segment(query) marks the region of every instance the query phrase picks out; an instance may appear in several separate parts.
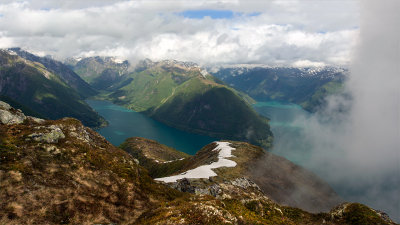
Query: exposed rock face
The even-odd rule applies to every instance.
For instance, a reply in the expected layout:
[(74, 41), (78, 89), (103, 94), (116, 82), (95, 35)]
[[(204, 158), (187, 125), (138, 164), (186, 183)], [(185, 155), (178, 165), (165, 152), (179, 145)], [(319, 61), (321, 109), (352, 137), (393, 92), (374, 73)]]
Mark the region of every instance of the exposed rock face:
[(0, 101), (0, 109), (9, 110), (11, 109), (11, 106), (8, 104), (2, 101)]
[(23, 123), (26, 118), (26, 117), (21, 111), (12, 109), (10, 105), (2, 101), (0, 101), (0, 122), (7, 125)]
[[(58, 143), (59, 139), (61, 139), (65, 138), (65, 136), (61, 129), (56, 125), (52, 125), (46, 128), (51, 130), (45, 133), (33, 133), (27, 136), (33, 139), (34, 141), (50, 143)], [(42, 127), (38, 127), (39, 129)]]
[(168, 186), (180, 191), (185, 192), (198, 194), (205, 195), (210, 195), (221, 199), (224, 195), (224, 190), (223, 192), (224, 187), (229, 186), (233, 186), (241, 188), (244, 190), (249, 190), (256, 191), (262, 194), (262, 191), (259, 186), (250, 180), (246, 178), (242, 177), (237, 179), (224, 181), (223, 183), (219, 183), (213, 182), (211, 177), (210, 183), (211, 181), (212, 185), (205, 185), (200, 184), (198, 179), (191, 179), (185, 178), (173, 183), (168, 183)]
[(24, 123), (22, 122), (26, 119), (25, 115), (17, 113), (14, 114), (8, 111), (4, 110), (0, 110), (0, 119), (1, 123), (9, 125), (13, 124), (17, 124)]

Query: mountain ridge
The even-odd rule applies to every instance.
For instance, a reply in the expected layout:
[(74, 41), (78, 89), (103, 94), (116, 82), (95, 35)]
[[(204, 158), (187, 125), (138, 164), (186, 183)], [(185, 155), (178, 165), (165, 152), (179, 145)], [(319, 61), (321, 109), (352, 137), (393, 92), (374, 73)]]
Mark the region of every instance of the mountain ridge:
[[(67, 118), (54, 121), (43, 120), (26, 116), (19, 110), (13, 108), (4, 102), (0, 102), (0, 198), (0, 223), (9, 224), (60, 224), (64, 223), (79, 224), (107, 223), (130, 224), (280, 224), (380, 224), (394, 224), (386, 214), (357, 203), (345, 203), (333, 208), (330, 212), (314, 214), (299, 209), (278, 204), (267, 197), (254, 182), (246, 178), (226, 179), (221, 182), (216, 179), (210, 188), (197, 189), (203, 193), (194, 194), (187, 193), (193, 186), (185, 180), (181, 180), (177, 187), (187, 192), (178, 191), (152, 179), (147, 174), (147, 170), (141, 166), (136, 159), (126, 152), (113, 146), (101, 136), (89, 128), (83, 126), (78, 120)], [(213, 150), (214, 146), (206, 146), (202, 154), (207, 155), (207, 148)], [(141, 141), (144, 145), (157, 143)]]
[(316, 112), (326, 104), (326, 97), (330, 95), (339, 94), (343, 94), (344, 90), (344, 82), (348, 76), (348, 68), (337, 66), (311, 67), (277, 67), (261, 65), (248, 66), (238, 65), (231, 65), (209, 68), (210, 72), (230, 86), (247, 94), (258, 101), (278, 101), (294, 103), (302, 106), (302, 108), (310, 112)]
[(94, 111), (83, 101), (83, 97), (75, 89), (71, 87), (57, 74), (49, 70), (41, 63), (29, 60), (21, 57), (13, 51), (9, 50), (0, 50), (0, 95), (10, 98), (15, 102), (22, 105), (47, 118), (56, 119), (68, 116), (75, 117), (81, 120), (87, 125), (93, 127), (99, 127), (105, 124), (105, 120)]
[(60, 79), (61, 79), (76, 91), (81, 97), (85, 98), (98, 94), (93, 88), (80, 78), (80, 76), (74, 72), (67, 66), (60, 62), (48, 57), (41, 57), (33, 54), (20, 48), (9, 48), (8, 50), (15, 53), (21, 57), (32, 62), (36, 62), (41, 64), (51, 72), (58, 75)]

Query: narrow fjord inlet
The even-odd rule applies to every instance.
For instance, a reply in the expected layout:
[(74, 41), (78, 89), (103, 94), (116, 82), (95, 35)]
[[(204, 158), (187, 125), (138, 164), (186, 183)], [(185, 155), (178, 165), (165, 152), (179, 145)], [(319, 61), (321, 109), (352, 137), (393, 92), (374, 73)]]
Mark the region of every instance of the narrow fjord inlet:
[(100, 129), (97, 131), (109, 141), (116, 146), (118, 146), (128, 138), (131, 137), (142, 137), (155, 140), (161, 143), (191, 155), (193, 155), (204, 146), (216, 140), (217, 139), (211, 137), (190, 133), (173, 128), (161, 123), (142, 114), (114, 104), (108, 101), (90, 100), (85, 101), (103, 117), (108, 121), (109, 125), (106, 127)]

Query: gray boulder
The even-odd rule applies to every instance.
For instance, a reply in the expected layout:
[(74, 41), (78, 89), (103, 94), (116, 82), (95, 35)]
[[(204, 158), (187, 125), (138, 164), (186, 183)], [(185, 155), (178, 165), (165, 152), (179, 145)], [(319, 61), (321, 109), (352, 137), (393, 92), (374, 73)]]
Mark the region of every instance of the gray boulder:
[(14, 113), (11, 112), (6, 110), (0, 109), (0, 122), (7, 125), (18, 124), (23, 123), (26, 118), (26, 116), (22, 113), (18, 111)]
[(59, 139), (61, 139), (65, 138), (65, 136), (61, 129), (58, 126), (52, 125), (48, 128), (50, 128), (50, 131), (46, 133), (33, 133), (27, 136), (38, 142), (53, 143), (58, 143)]
[(10, 105), (5, 102), (1, 101), (0, 102), (0, 109), (9, 110), (12, 108)]

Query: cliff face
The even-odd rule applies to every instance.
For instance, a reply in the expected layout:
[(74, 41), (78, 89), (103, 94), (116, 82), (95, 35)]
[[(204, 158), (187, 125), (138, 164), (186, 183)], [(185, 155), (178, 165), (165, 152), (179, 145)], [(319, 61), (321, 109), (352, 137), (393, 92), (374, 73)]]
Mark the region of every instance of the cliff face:
[[(313, 214), (299, 209), (278, 204), (269, 197), (260, 181), (249, 179), (244, 172), (249, 170), (252, 157), (263, 155), (262, 149), (245, 143), (233, 142), (213, 143), (204, 147), (196, 156), (190, 157), (153, 141), (137, 138), (131, 138), (122, 146), (132, 154), (137, 152), (138, 159), (119, 148), (114, 147), (101, 136), (74, 119), (69, 118), (53, 121), (29, 117), (0, 100), (0, 224), (103, 224), (107, 223), (126, 224), (323, 224), (393, 224), (384, 213), (378, 212), (360, 204), (342, 204), (328, 213)], [(144, 167), (151, 164), (142, 164), (143, 157), (155, 162), (155, 172), (163, 165), (171, 169), (166, 176), (218, 162), (224, 159), (235, 163), (233, 167), (215, 167), (216, 176), (205, 179), (183, 179), (167, 184), (153, 180)], [(139, 146), (141, 151), (136, 151)]]

